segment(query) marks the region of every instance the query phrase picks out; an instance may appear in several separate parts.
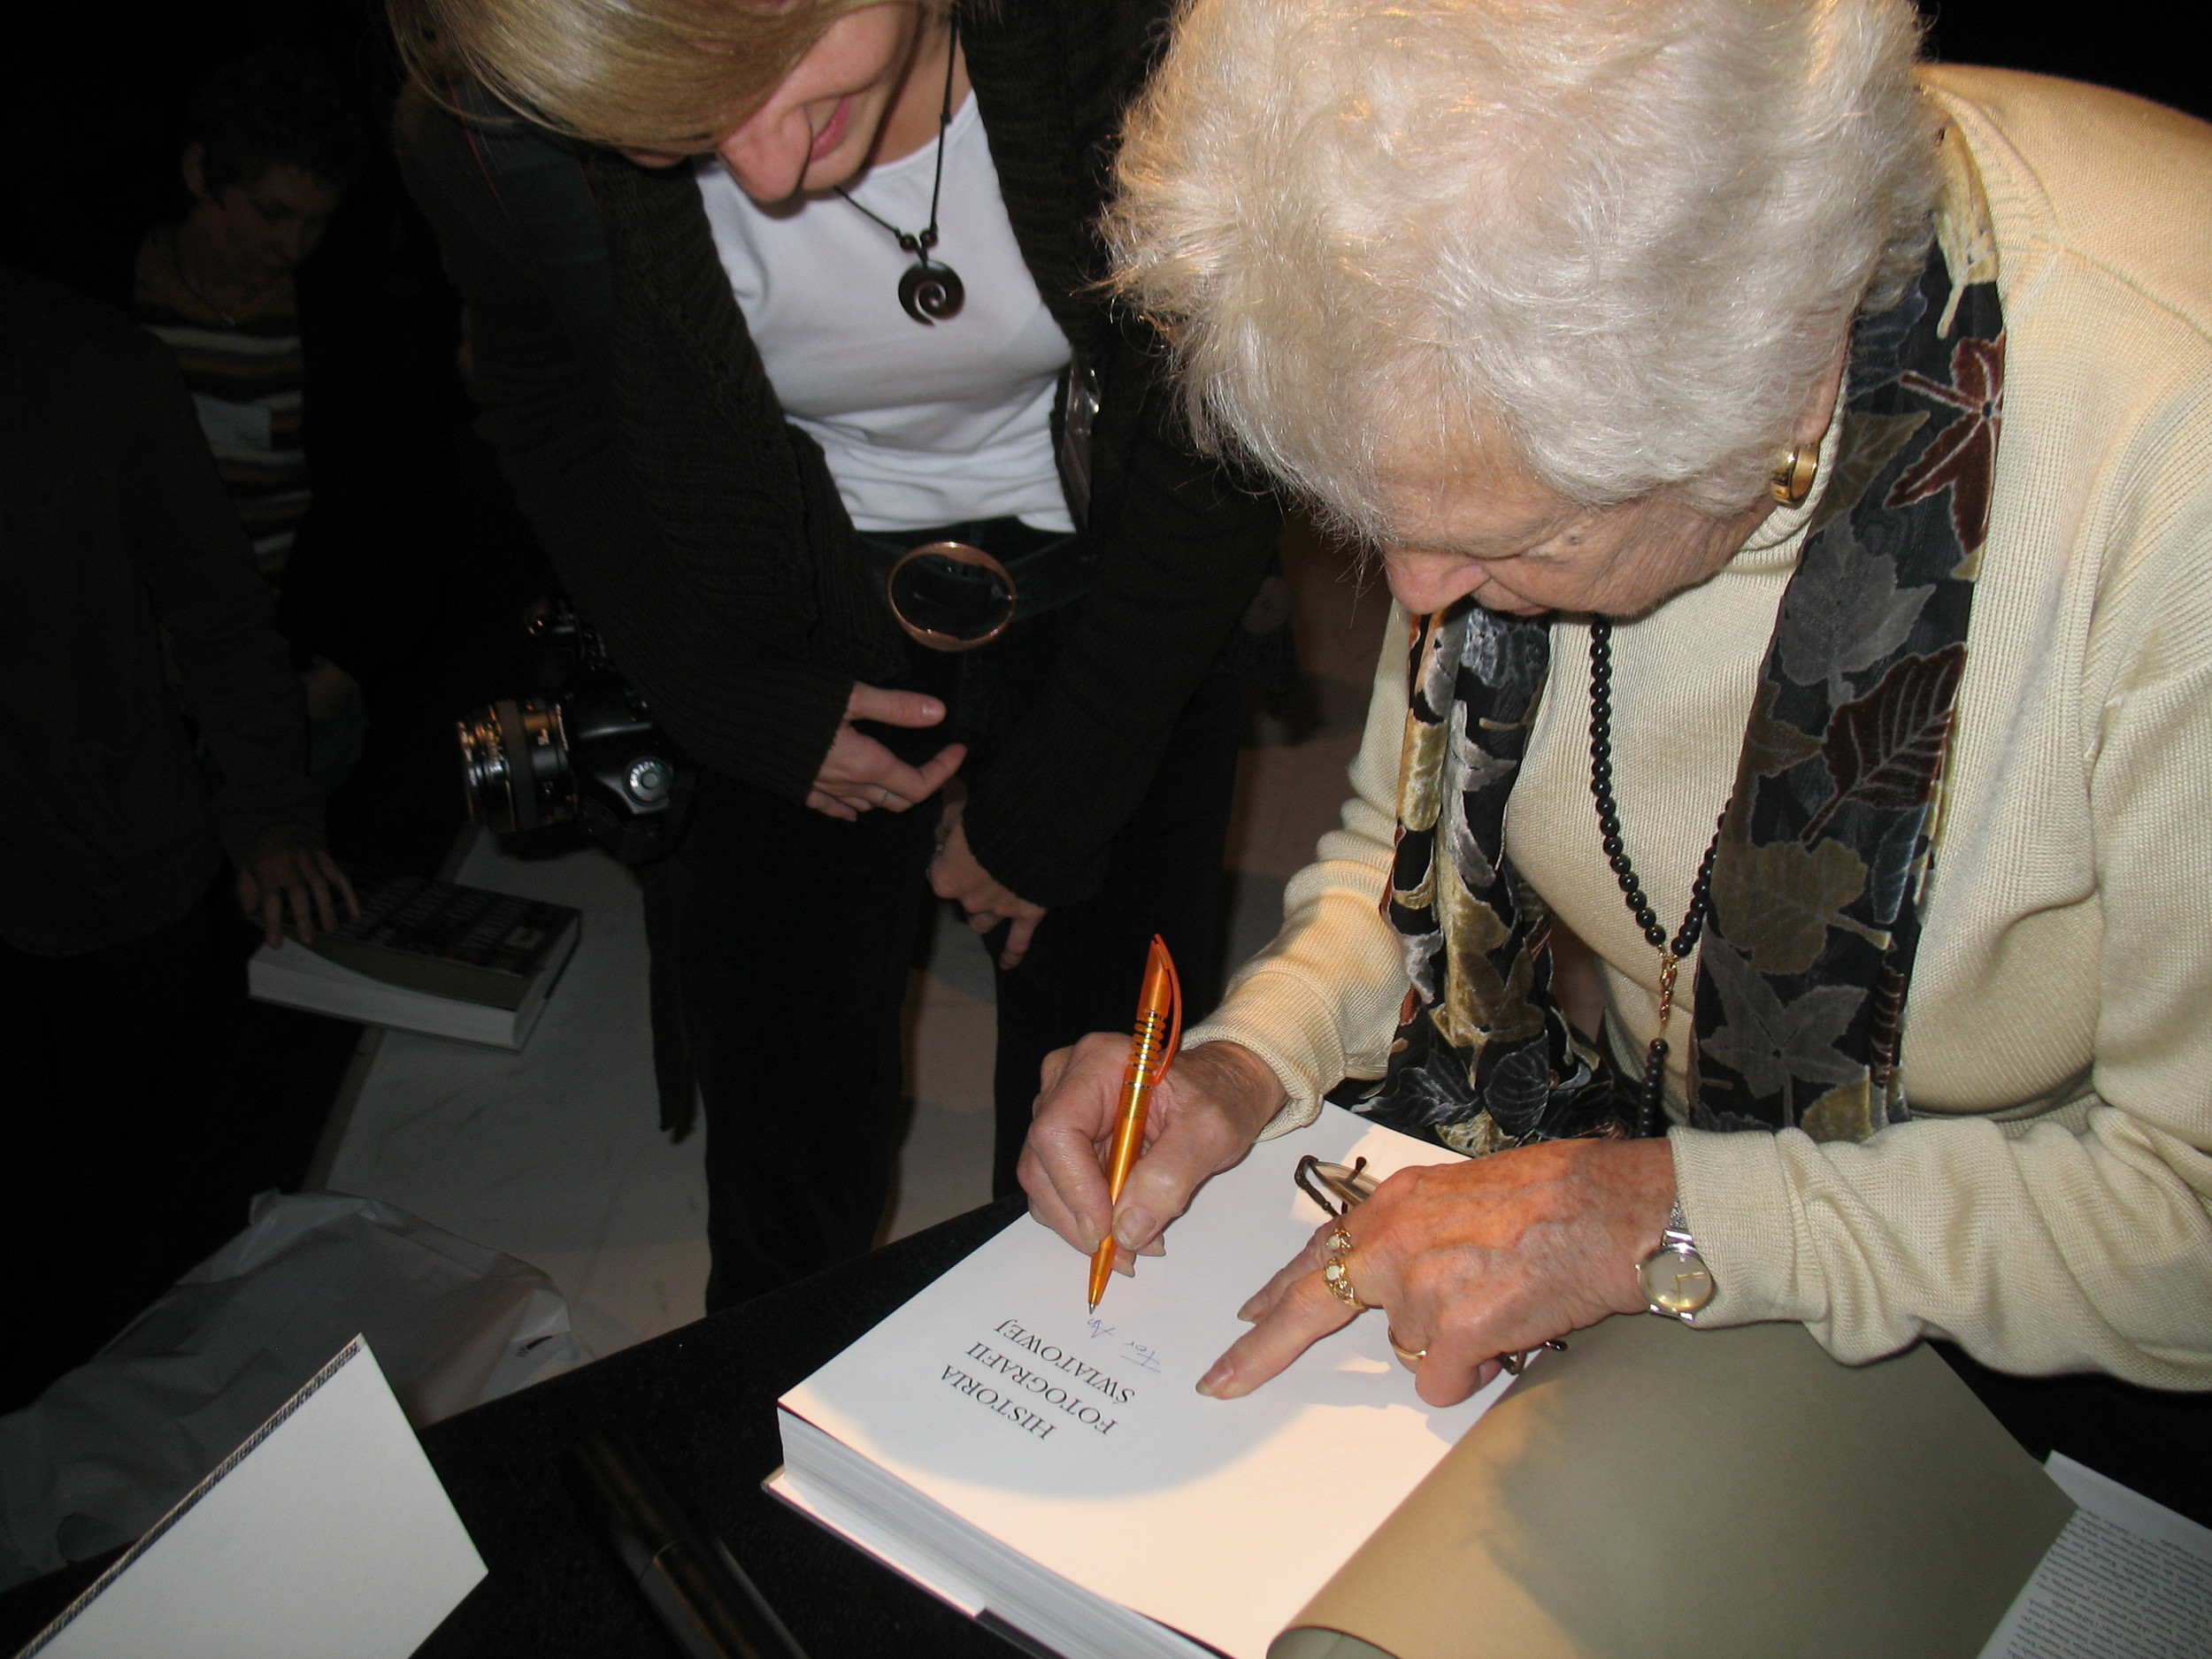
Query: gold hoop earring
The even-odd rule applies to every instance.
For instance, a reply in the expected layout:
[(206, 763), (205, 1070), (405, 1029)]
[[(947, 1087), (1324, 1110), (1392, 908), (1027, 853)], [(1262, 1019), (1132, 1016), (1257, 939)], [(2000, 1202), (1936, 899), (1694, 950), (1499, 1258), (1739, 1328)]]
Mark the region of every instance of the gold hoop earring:
[(1809, 496), (1817, 475), (1819, 464), (1819, 446), (1816, 443), (1797, 443), (1784, 450), (1770, 478), (1770, 490), (1774, 501), (1786, 507), (1797, 507)]

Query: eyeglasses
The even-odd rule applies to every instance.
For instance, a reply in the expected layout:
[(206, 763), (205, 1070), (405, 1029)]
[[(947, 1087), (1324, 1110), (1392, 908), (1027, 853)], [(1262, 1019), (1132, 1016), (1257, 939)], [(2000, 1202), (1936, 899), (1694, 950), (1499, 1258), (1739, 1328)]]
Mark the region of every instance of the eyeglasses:
[[(1298, 1187), (1333, 1219), (1342, 1220), (1356, 1206), (1372, 1196), (1381, 1182), (1367, 1171), (1367, 1159), (1358, 1157), (1351, 1166), (1324, 1161), (1310, 1154), (1301, 1158), (1294, 1170), (1294, 1179)], [(1499, 1354), (1498, 1362), (1506, 1372), (1518, 1377), (1534, 1349)], [(1563, 1340), (1548, 1339), (1539, 1347), (1564, 1352), (1567, 1346)]]
[(1293, 1171), (1296, 1186), (1333, 1217), (1340, 1219), (1354, 1207), (1371, 1196), (1379, 1184), (1377, 1179), (1365, 1173), (1367, 1160), (1360, 1157), (1350, 1166), (1325, 1162), (1311, 1155), (1302, 1157)]

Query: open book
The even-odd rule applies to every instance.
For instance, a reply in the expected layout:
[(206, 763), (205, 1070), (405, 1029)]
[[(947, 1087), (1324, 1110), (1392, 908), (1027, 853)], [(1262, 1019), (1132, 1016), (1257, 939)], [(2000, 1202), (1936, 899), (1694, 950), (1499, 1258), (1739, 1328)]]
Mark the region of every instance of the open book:
[(1196, 1395), (1194, 1382), (1240, 1329), (1233, 1310), (1302, 1244), (1323, 1217), (1291, 1179), (1302, 1153), (1388, 1170), (1453, 1156), (1329, 1108), (1313, 1128), (1258, 1146), (1245, 1164), (1215, 1179), (1133, 1280), (1116, 1277), (1095, 1315), (1084, 1311), (1085, 1259), (1032, 1219), (1019, 1220), (781, 1401), (785, 1463), (770, 1489), (939, 1595), (1032, 1648), (1071, 1659), (1393, 1655), (1400, 1659), (1650, 1654), (1974, 1655), (2070, 1511), (2070, 1502), (1932, 1355), (1917, 1354), (1856, 1372), (1833, 1363), (1794, 1325), (1703, 1333), (1647, 1317), (1610, 1320), (1458, 1408), (1427, 1408), (1390, 1353), (1381, 1317), (1358, 1318), (1251, 1397), (1225, 1403)]

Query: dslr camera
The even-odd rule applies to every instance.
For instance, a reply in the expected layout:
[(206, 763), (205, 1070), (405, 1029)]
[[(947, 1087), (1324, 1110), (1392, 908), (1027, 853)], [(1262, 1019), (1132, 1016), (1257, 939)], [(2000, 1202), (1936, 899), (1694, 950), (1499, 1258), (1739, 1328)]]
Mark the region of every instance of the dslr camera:
[(667, 854), (681, 833), (695, 776), (672, 739), (657, 726), (646, 703), (610, 664), (598, 636), (562, 597), (541, 600), (526, 615), (523, 626), (537, 653), (540, 695), (503, 698), (457, 722), (464, 791), (472, 819), (503, 833), (577, 822), (594, 841), (628, 865)]

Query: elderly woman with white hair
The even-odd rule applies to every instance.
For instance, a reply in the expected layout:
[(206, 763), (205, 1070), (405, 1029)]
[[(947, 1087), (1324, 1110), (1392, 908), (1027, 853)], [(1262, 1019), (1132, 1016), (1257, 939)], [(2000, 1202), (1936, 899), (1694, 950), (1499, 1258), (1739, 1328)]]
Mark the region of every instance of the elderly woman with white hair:
[[(2120, 94), (2011, 73), (1923, 65), (1907, 0), (1193, 0), (1119, 152), (1118, 284), (1171, 338), (1198, 429), (1272, 472), (1379, 558), (1397, 606), (1342, 824), (1288, 890), (1284, 928), (1189, 1041), (1156, 1101), (1149, 1150), (1110, 1207), (1096, 1155), (1110, 1132), (1121, 1045), (1098, 1036), (1056, 1058), (1022, 1171), (1036, 1213), (1087, 1251), (1106, 1231), (1140, 1251), (1256, 1138), (1310, 1122), (1324, 1095), (1475, 1156), (1397, 1176), (1247, 1304), (1255, 1325), (1200, 1385), (1241, 1395), (1363, 1307), (1380, 1307), (1425, 1400), (1460, 1399), (1509, 1354), (1620, 1312), (1668, 1312), (1700, 1326), (1796, 1320), (1847, 1362), (1947, 1334), (1990, 1366), (2023, 1374), (2096, 1370), (2163, 1388), (2212, 1382), (2212, 128)], [(1566, 930), (1594, 953), (1606, 1017), (1587, 1038), (1558, 1009), (1551, 945)]]

